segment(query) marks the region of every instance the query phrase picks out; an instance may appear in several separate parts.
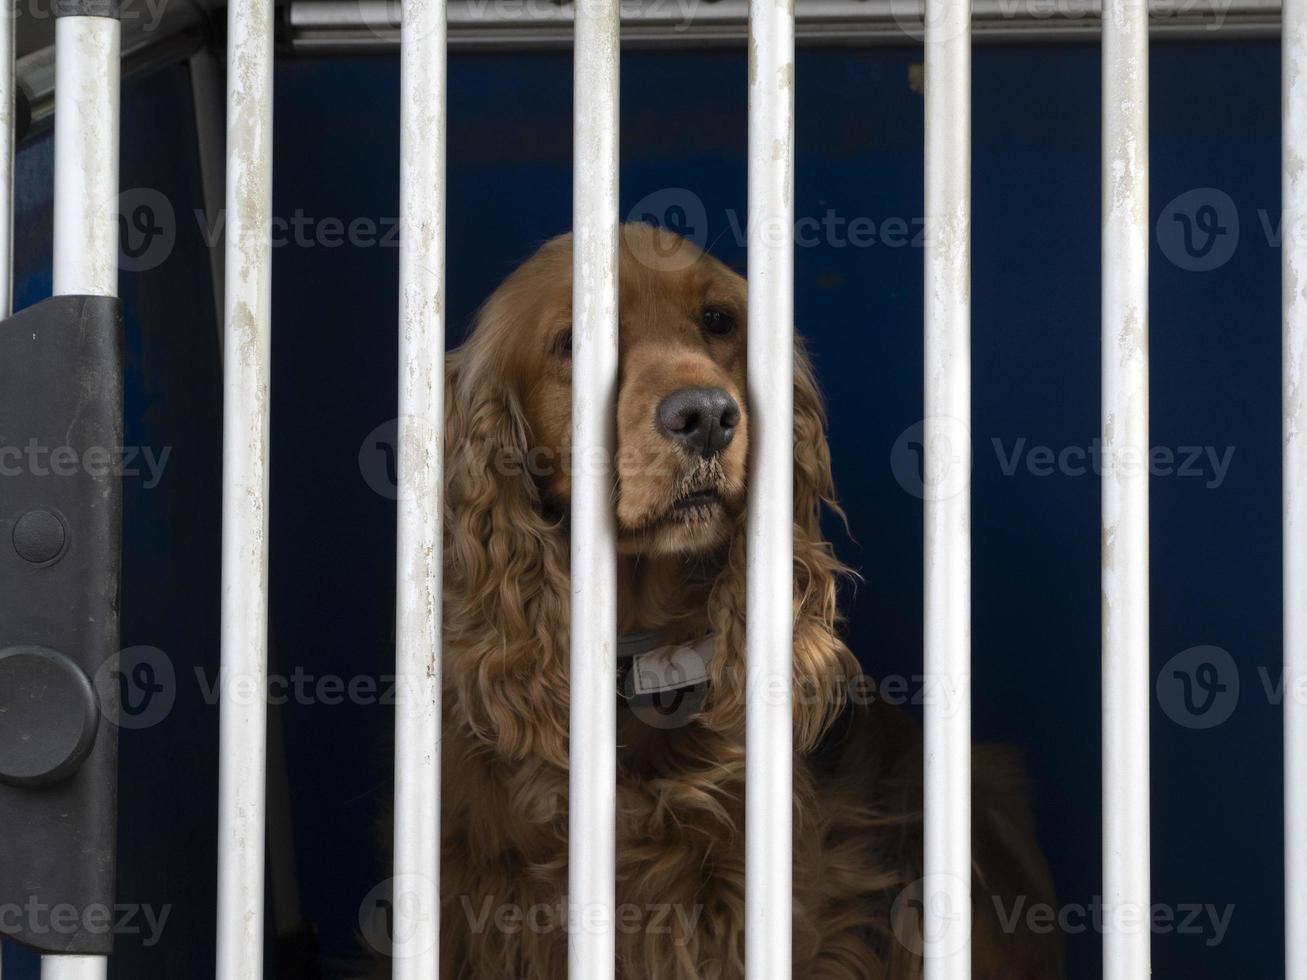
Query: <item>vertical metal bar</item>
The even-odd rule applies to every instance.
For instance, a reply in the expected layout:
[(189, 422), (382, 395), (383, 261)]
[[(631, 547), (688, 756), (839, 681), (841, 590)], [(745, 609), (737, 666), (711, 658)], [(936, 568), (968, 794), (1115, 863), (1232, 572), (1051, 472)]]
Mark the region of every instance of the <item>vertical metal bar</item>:
[(56, 20), (55, 161), (53, 243), (53, 292), (57, 295), (79, 294), (117, 296), (119, 96), (121, 27), (116, 17), (66, 16)]
[(615, 973), (615, 869), (616, 707), (613, 695), (616, 633), (616, 530), (612, 505), (618, 352), (619, 0), (579, 0), (576, 11), (574, 80), (573, 291), (572, 480), (569, 837), (569, 974), (572, 980), (611, 980)]
[(399, 692), (396, 715), (395, 879), (393, 977), (408, 980), (430, 980), (439, 973), (441, 650), (444, 363), (446, 48), (446, 5), (444, 0), (403, 0), (401, 36), (401, 204), (397, 586), (397, 672)]
[(1307, 705), (1291, 695), (1307, 675), (1307, 444), (1307, 291), (1307, 0), (1283, 0), (1282, 198), (1283, 304), (1283, 484), (1284, 722), (1286, 978), (1307, 977)]
[(0, 10), (0, 317), (8, 317), (13, 311), (13, 250), (14, 166), (16, 119), (16, 0), (4, 0)]
[[(53, 293), (118, 296), (118, 271), (119, 109), (121, 26), (115, 11), (106, 5), (96, 16), (83, 6), (56, 19), (55, 160), (53, 234)], [(107, 975), (107, 958), (100, 956), (42, 956), (41, 965), (42, 980), (103, 980)], [(5, 245), (5, 280), (10, 283), (12, 257)], [(11, 228), (12, 197), (6, 196), (5, 227)], [(4, 155), (12, 168), (12, 147)], [(7, 194), (12, 180), (12, 169), (5, 185)], [(6, 288), (6, 306), (12, 293)]]
[(228, 52), (224, 382), (221, 645), (221, 685), (217, 977), (221, 980), (261, 980), (263, 973), (266, 770), (269, 425), (270, 377), (273, 4), (270, 0), (232, 0), (228, 16)]
[[(934, 693), (925, 698), (925, 787), (923, 913), (924, 964), (926, 980), (965, 980), (971, 974), (971, 735), (970, 698), (971, 642), (970, 429), (971, 405), (970, 304), (971, 249), (971, 63), (970, 8), (967, 0), (927, 0), (925, 44), (925, 300), (924, 454), (925, 676)], [(943, 689), (958, 693), (958, 698), (938, 696)]]
[(795, 72), (793, 4), (784, 0), (750, 0), (748, 167), (748, 372), (753, 445), (746, 533), (747, 550), (746, 897), (746, 969), (749, 980), (788, 980), (791, 976), (792, 890), (793, 613), (793, 429), (794, 340), (793, 335), (794, 124)]
[(1102, 188), (1102, 424), (1103, 430), (1102, 523), (1103, 922), (1105, 980), (1144, 980), (1150, 974), (1149, 623), (1149, 495), (1147, 462), (1149, 445), (1148, 334), (1149, 153), (1148, 148), (1148, 6), (1131, 0), (1105, 0), (1103, 13)]
[(41, 980), (107, 980), (107, 958), (99, 956), (42, 956), (41, 961)]

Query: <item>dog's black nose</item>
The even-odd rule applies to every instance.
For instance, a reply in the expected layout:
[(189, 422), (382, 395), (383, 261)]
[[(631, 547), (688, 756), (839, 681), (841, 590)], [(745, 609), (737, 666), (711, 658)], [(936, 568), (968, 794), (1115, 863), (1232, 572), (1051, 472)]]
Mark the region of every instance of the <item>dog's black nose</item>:
[(740, 421), (739, 406), (731, 395), (721, 388), (696, 387), (678, 390), (665, 397), (658, 406), (656, 414), (658, 425), (666, 435), (707, 458), (719, 453), (729, 444)]

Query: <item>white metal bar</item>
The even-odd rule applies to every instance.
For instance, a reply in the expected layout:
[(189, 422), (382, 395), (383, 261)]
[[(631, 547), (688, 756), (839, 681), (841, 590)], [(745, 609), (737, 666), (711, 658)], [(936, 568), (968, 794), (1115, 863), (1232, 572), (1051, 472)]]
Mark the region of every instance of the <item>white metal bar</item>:
[[(130, 10), (123, 24), (120, 50), (122, 63), (121, 74), (126, 77), (183, 61), (192, 53), (209, 42), (204, 10), (198, 5), (165, 3), (152, 8), (138, 4)], [(28, 98), (33, 129), (47, 123), (54, 112), (55, 69), (55, 44), (50, 44), (25, 53), (17, 62), (18, 80)]]
[(776, 0), (751, 0), (749, 20), (748, 197), (748, 343), (747, 358), (752, 451), (747, 523), (746, 903), (746, 972), (750, 980), (790, 980), (792, 955), (793, 551), (793, 418), (794, 343), (793, 339), (795, 27), (793, 4)]
[(107, 958), (99, 956), (41, 956), (41, 980), (107, 980)]
[(1284, 722), (1286, 978), (1307, 977), (1307, 704), (1292, 695), (1307, 676), (1307, 444), (1307, 290), (1307, 0), (1285, 0), (1283, 28), (1283, 149), (1283, 238), (1283, 512)]
[[(965, 980), (971, 976), (971, 790), (970, 673), (971, 647), (970, 427), (971, 405), (970, 314), (971, 236), (971, 58), (970, 9), (966, 0), (927, 0), (924, 54), (927, 81), (925, 99), (925, 343), (924, 412), (925, 465), (924, 524), (925, 675), (935, 694), (925, 698), (923, 941), (924, 972), (927, 980)], [(937, 696), (944, 690), (957, 693), (958, 698)]]
[(396, 713), (395, 796), (395, 878), (393, 976), (405, 980), (430, 980), (439, 974), (439, 943), (442, 534), (444, 390), (444, 341), (446, 98), (446, 6), (443, 0), (405, 0), (401, 57), (401, 204), (397, 589), (397, 671), (399, 694)]
[[(116, 297), (118, 264), (119, 113), (121, 27), (116, 17), (67, 16), (56, 19), (56, 105), (53, 240), (53, 291), (55, 295), (80, 294)], [(108, 958), (101, 956), (42, 956), (41, 980), (106, 980)], [(5, 278), (10, 278), (10, 256), (6, 255)]]
[(616, 634), (616, 531), (612, 502), (618, 356), (619, 0), (578, 0), (576, 17), (574, 77), (573, 290), (572, 481), (569, 868), (569, 975), (572, 980), (610, 980), (615, 974), (615, 872), (616, 706), (613, 694)]
[(1147, 463), (1149, 442), (1148, 316), (1149, 172), (1148, 127), (1148, 8), (1132, 0), (1107, 0), (1104, 6), (1103, 48), (1102, 153), (1102, 414), (1104, 465), (1102, 477), (1102, 535), (1103, 915), (1105, 980), (1143, 980), (1150, 975), (1149, 622), (1149, 495)]
[(267, 529), (269, 464), (273, 0), (232, 0), (228, 13), (227, 132), (223, 467), (218, 919), (217, 980), (261, 980), (263, 973), (266, 774), (266, 727), (268, 559)]
[(14, 192), (14, 149), (16, 97), (16, 0), (4, 0), (0, 13), (0, 317), (10, 316), (13, 308), (13, 224)]
[(60, 17), (56, 22), (56, 105), (53, 246), (53, 292), (57, 295), (79, 294), (117, 296), (118, 219), (120, 24), (114, 17)]

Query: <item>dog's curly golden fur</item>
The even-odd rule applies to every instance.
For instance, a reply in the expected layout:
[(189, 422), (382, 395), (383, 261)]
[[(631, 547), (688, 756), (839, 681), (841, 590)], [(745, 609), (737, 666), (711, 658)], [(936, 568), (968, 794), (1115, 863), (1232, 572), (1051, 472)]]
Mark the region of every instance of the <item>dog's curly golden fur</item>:
[[(442, 978), (565, 978), (568, 809), (569, 539), (571, 241), (565, 235), (544, 245), (485, 303), (469, 340), (448, 358), (442, 916)], [(656, 629), (672, 640), (715, 630), (716, 650), (703, 711), (680, 728), (652, 727), (619, 708), (617, 867), (617, 973), (623, 980), (721, 980), (744, 977), (744, 526), (749, 396), (745, 371), (746, 288), (741, 277), (677, 236), (642, 224), (622, 227), (617, 457), (614, 495), (619, 531), (619, 625), (622, 632)], [(808, 357), (800, 349), (795, 364), (794, 569), (794, 977), (811, 978), (908, 978), (922, 972), (914, 915), (893, 916), (896, 901), (921, 875), (921, 745), (913, 724), (892, 708), (848, 700), (859, 665), (840, 637), (836, 587), (846, 572), (819, 527), (822, 508), (836, 509), (823, 407)], [(992, 897), (1051, 902), (1051, 886), (1027, 816), (1020, 776), (1000, 755), (975, 752), (975, 975), (979, 978), (1049, 980), (1061, 976), (1059, 940), (1001, 928)], [(655, 422), (660, 400), (687, 385), (723, 390), (739, 408), (731, 439), (711, 454), (691, 452)]]

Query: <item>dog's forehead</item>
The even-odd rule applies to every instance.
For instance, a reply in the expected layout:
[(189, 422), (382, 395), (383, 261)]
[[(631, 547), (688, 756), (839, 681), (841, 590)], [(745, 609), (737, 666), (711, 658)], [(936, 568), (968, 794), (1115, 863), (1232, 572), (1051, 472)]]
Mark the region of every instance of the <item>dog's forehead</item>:
[(705, 257), (701, 249), (693, 242), (673, 232), (645, 223), (627, 223), (620, 227), (620, 245), (624, 266), (630, 262), (644, 269), (670, 272), (683, 271)]
[(651, 315), (665, 315), (673, 311), (685, 312), (699, 305), (713, 277), (705, 259), (692, 265), (667, 268), (652, 267), (634, 256), (624, 253), (619, 272), (619, 302), (623, 318), (647, 313)]
[(643, 313), (659, 319), (676, 314), (693, 314), (709, 299), (721, 300), (743, 293), (743, 280), (692, 242), (667, 231), (643, 224), (623, 225), (620, 271), (620, 302), (623, 319), (639, 319)]
[[(731, 301), (742, 307), (745, 290), (743, 279), (690, 241), (671, 232), (647, 224), (633, 223), (621, 225), (619, 239), (619, 303), (624, 335), (633, 330), (643, 333), (693, 318), (698, 308), (708, 301)], [(572, 308), (573, 236), (564, 235), (546, 244), (516, 272), (503, 293), (516, 295), (523, 309), (535, 314), (527, 319), (538, 328), (552, 330), (560, 318), (565, 322)]]

